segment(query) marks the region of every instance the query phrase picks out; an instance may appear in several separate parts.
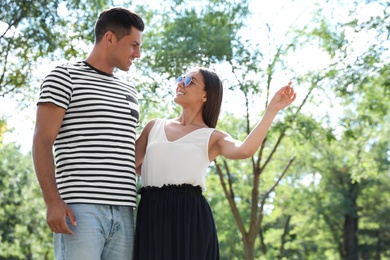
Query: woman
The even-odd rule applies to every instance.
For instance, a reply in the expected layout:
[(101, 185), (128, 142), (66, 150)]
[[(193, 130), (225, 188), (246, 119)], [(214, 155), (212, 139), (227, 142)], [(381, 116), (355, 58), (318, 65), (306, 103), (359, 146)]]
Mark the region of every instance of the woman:
[(211, 210), (202, 193), (206, 188), (205, 180), (208, 166), (217, 156), (221, 155), (229, 159), (243, 159), (252, 156), (260, 147), (273, 120), (279, 111), (289, 105), (295, 100), (296, 96), (290, 82), (279, 90), (272, 99), (262, 119), (243, 142), (233, 139), (229, 134), (215, 129), (221, 108), (223, 88), (221, 81), (216, 73), (203, 67), (197, 67), (184, 76), (178, 77), (174, 101), (182, 107), (182, 112), (179, 117), (171, 119), (154, 119), (147, 124), (137, 140), (136, 147), (136, 168), (141, 167), (142, 188), (140, 189), (141, 199), (137, 213), (135, 247), (135, 259), (195, 259), (219, 259), (219, 248), (215, 225)]

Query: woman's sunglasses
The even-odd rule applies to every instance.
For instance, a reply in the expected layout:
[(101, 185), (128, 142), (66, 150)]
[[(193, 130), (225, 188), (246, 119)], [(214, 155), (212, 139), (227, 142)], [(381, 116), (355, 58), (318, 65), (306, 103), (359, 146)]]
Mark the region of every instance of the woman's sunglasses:
[(176, 80), (176, 83), (179, 83), (183, 81), (184, 87), (188, 87), (191, 83), (191, 82), (198, 86), (204, 88), (198, 84), (197, 83), (193, 81), (192, 77), (188, 76), (188, 77), (179, 76)]

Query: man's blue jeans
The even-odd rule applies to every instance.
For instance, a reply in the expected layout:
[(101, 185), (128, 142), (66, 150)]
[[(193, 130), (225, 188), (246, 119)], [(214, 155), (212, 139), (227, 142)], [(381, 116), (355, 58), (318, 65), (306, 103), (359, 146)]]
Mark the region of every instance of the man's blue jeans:
[(72, 235), (54, 233), (54, 247), (56, 259), (77, 260), (97, 260), (101, 259), (118, 260), (133, 259), (134, 225), (133, 207), (125, 206), (115, 206), (95, 204), (68, 204), (72, 209), (77, 221), (77, 226), (74, 226), (67, 220), (69, 228), (75, 233)]

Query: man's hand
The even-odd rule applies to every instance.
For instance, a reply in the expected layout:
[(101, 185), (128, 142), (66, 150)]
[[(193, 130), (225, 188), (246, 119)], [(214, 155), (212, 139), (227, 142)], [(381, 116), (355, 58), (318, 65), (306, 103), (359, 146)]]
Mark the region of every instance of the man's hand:
[(61, 200), (60, 202), (54, 203), (53, 203), (49, 206), (47, 206), (47, 223), (51, 230), (56, 233), (60, 233), (72, 235), (73, 231), (69, 228), (66, 221), (67, 216), (74, 227), (75, 226), (77, 225), (76, 218), (73, 213), (72, 209), (64, 202)]

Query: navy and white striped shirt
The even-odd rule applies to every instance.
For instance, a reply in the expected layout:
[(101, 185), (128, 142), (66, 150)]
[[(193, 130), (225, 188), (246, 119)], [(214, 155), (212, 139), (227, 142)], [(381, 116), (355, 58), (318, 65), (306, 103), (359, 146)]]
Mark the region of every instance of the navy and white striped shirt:
[(44, 79), (38, 103), (52, 103), (67, 110), (54, 145), (56, 168), (56, 181), (62, 199), (67, 203), (89, 203), (115, 205), (136, 206), (136, 198), (135, 149), (136, 127), (138, 126), (139, 112), (136, 89), (113, 75), (107, 74), (92, 67), (88, 64), (80, 61), (74, 64), (58, 66)]

